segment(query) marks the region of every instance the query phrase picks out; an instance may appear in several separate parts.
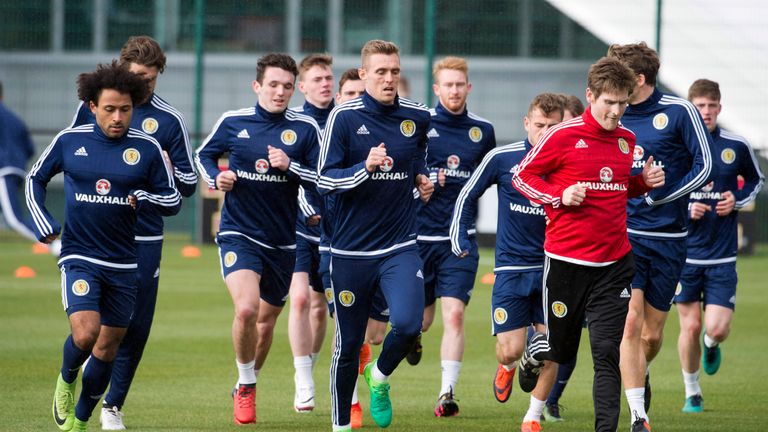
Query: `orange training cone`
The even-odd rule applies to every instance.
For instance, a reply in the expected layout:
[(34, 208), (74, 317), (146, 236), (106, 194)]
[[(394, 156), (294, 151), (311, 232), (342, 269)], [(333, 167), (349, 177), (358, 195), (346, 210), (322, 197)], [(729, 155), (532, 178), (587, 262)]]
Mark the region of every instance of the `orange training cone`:
[(19, 266), (15, 271), (15, 277), (18, 278), (33, 278), (36, 276), (36, 272), (31, 268), (27, 266)]
[(199, 248), (197, 246), (189, 245), (184, 247), (183, 247), (181, 251), (181, 255), (186, 258), (198, 258), (201, 256), (201, 252)]
[(487, 273), (482, 276), (481, 281), (482, 284), (493, 284), (495, 280), (495, 274), (491, 273)]
[(48, 254), (49, 252), (49, 246), (43, 243), (35, 242), (32, 246), (32, 253), (35, 254), (39, 255), (44, 254)]

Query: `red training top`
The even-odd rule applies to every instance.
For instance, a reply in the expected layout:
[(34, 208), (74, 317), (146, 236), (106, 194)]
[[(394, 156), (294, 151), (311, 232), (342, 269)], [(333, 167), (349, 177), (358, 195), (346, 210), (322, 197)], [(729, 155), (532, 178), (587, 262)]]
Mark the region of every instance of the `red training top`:
[[(603, 266), (611, 264), (626, 255), (631, 249), (626, 230), (627, 198), (641, 195), (651, 189), (645, 185), (641, 174), (630, 177), (636, 139), (634, 133), (620, 125), (613, 131), (605, 130), (591, 115), (590, 106), (582, 115), (552, 128), (542, 137), (538, 145), (531, 150), (519, 166), (512, 180), (513, 186), (529, 199), (545, 205), (545, 211), (550, 221), (546, 228), (545, 253), (552, 258), (588, 266)], [(577, 182), (587, 188), (583, 202), (577, 206), (566, 206), (561, 203), (563, 191)]]

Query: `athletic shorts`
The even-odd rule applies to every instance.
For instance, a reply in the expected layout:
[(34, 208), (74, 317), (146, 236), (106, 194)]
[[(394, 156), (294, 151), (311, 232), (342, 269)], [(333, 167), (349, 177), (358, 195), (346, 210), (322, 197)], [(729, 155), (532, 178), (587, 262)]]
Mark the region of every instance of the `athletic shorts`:
[(468, 305), (473, 289), (479, 261), (479, 255), (476, 241), (472, 237), (469, 255), (463, 258), (457, 257), (452, 251), (450, 242), (418, 242), (419, 252), (424, 264), (425, 305), (431, 305), (435, 303), (436, 298), (445, 297), (457, 298)]
[(62, 303), (68, 315), (81, 311), (99, 311), (101, 324), (110, 327), (127, 328), (132, 318), (137, 291), (138, 276), (136, 269), (126, 270), (119, 270), (95, 264), (81, 260), (67, 260), (60, 265)]
[(544, 324), (542, 297), (543, 269), (535, 269), (530, 271), (502, 272), (497, 274), (493, 285), (491, 306), (493, 335), (529, 326), (533, 324)]
[(220, 263), (224, 280), (231, 273), (238, 270), (250, 270), (258, 273), (261, 277), (259, 286), (260, 290), (260, 298), (271, 305), (278, 307), (283, 307), (288, 297), (290, 283), (295, 263), (295, 252), (276, 249), (268, 249), (241, 236), (235, 235), (219, 236), (215, 239), (219, 247)]
[(711, 304), (729, 308), (735, 311), (735, 300), (737, 281), (736, 263), (733, 262), (710, 266), (701, 266), (685, 264), (675, 298), (675, 303), (703, 302), (705, 306)]
[(294, 273), (303, 272), (308, 273), (309, 277), (309, 283), (313, 290), (319, 293), (323, 293), (323, 281), (319, 274), (320, 260), (319, 246), (313, 243), (298, 234), (296, 240), (297, 244), (296, 253), (296, 259), (294, 269)]
[(659, 311), (669, 312), (685, 261), (687, 252), (685, 238), (674, 238), (654, 239), (630, 234), (629, 237), (635, 258), (636, 271), (632, 284), (632, 289), (643, 289), (646, 302)]

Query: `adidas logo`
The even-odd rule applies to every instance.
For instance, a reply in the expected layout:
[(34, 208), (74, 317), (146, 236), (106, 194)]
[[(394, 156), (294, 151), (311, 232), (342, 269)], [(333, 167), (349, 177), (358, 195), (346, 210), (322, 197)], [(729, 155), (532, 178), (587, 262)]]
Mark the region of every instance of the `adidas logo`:
[(155, 272), (153, 276), (153, 278), (158, 278), (160, 273), (159, 268), (160, 267), (158, 267)]
[(583, 141), (585, 140), (581, 139), (576, 143), (575, 147), (576, 149), (583, 148), (588, 148), (588, 145)]
[(427, 137), (432, 138), (436, 138), (440, 136), (438, 132), (437, 132), (435, 128), (433, 128), (427, 133)]
[(631, 295), (628, 289), (626, 288), (624, 288), (620, 295), (620, 298), (631, 298)]
[(380, 315), (385, 316), (390, 316), (390, 310), (391, 309), (387, 308), (381, 312)]
[(88, 156), (88, 154), (85, 148), (86, 147), (81, 147), (75, 151), (74, 154), (76, 156)]
[(360, 135), (366, 135), (370, 134), (370, 133), (364, 124), (357, 130), (357, 134)]
[(421, 269), (419, 269), (416, 274), (416, 277), (423, 279), (424, 279), (424, 277)]
[(242, 129), (237, 135), (238, 138), (241, 138), (246, 139), (251, 137), (246, 129)]

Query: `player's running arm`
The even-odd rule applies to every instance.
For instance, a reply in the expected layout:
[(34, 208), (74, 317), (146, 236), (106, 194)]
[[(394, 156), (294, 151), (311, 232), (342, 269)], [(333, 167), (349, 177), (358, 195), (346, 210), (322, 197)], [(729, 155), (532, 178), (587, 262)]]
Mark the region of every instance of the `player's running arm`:
[(358, 186), (368, 179), (373, 171), (382, 164), (386, 155), (385, 143), (371, 149), (366, 159), (347, 166), (346, 160), (348, 152), (348, 132), (342, 120), (338, 115), (341, 111), (334, 110), (329, 117), (324, 133), (319, 155), (318, 168), (319, 179), (318, 190), (321, 194), (342, 193)]
[(235, 172), (230, 170), (221, 171), (219, 168), (219, 158), (224, 154), (229, 152), (228, 137), (228, 123), (226, 119), (229, 113), (225, 113), (217, 122), (212, 131), (196, 151), (194, 158), (198, 171), (209, 188), (221, 190), (225, 192), (231, 191), (237, 179)]
[(61, 171), (61, 145), (58, 140), (61, 135), (60, 133), (43, 152), (38, 160), (31, 168), (26, 178), (25, 192), (27, 205), (34, 223), (35, 234), (38, 240), (44, 243), (49, 243), (56, 239), (61, 231), (61, 226), (44, 206), (47, 192), (46, 187), (51, 178)]
[(456, 256), (462, 257), (468, 255), (471, 243), (467, 232), (474, 221), (477, 213), (478, 201), (479, 199), (489, 187), (497, 182), (495, 174), (497, 170), (496, 163), (496, 158), (497, 152), (491, 152), (484, 157), (481, 163), (461, 190), (455, 205), (449, 232), (451, 241), (452, 251)]
[(149, 205), (153, 207), (157, 212), (163, 216), (172, 216), (178, 213), (181, 207), (181, 196), (179, 192), (176, 188), (172, 172), (164, 161), (160, 145), (155, 140), (154, 142), (157, 151), (153, 153), (153, 157), (149, 167), (148, 178), (148, 190), (131, 190), (129, 193), (129, 201), (135, 210), (140, 211), (142, 207)]
[(750, 145), (744, 140), (745, 151), (744, 156), (740, 158), (739, 174), (744, 178), (744, 185), (740, 190), (732, 191), (735, 199), (734, 209), (739, 210), (753, 201), (763, 186), (765, 178), (759, 167), (758, 162)]
[(683, 140), (693, 158), (692, 169), (678, 181), (650, 192), (646, 198), (646, 202), (650, 205), (658, 205), (673, 201), (681, 197), (686, 196), (703, 185), (715, 176), (712, 158), (713, 141), (700, 115), (694, 106), (686, 101), (685, 107), (689, 115), (680, 117), (679, 128)]
[(428, 140), (424, 131), (413, 160), (413, 170), (415, 177), (415, 185), (422, 201), (427, 202), (435, 190), (434, 184), (430, 179), (430, 173), (426, 165), (427, 145)]
[(564, 152), (551, 140), (552, 134), (547, 132), (540, 140), (539, 144), (530, 151), (519, 165), (512, 179), (512, 184), (518, 191), (531, 200), (544, 205), (550, 205), (554, 208), (558, 208), (561, 204), (570, 205), (578, 205), (584, 197), (585, 191), (579, 189), (576, 184), (566, 188), (548, 183), (541, 178), (551, 172), (561, 164), (561, 156)]
[(197, 174), (194, 170), (189, 139), (189, 135), (183, 118), (180, 112), (173, 110), (172, 115), (178, 120), (172, 125), (173, 131), (169, 136), (173, 137), (169, 147), (168, 153), (172, 167), (176, 185), (179, 192), (183, 197), (189, 197), (195, 193), (198, 180)]

